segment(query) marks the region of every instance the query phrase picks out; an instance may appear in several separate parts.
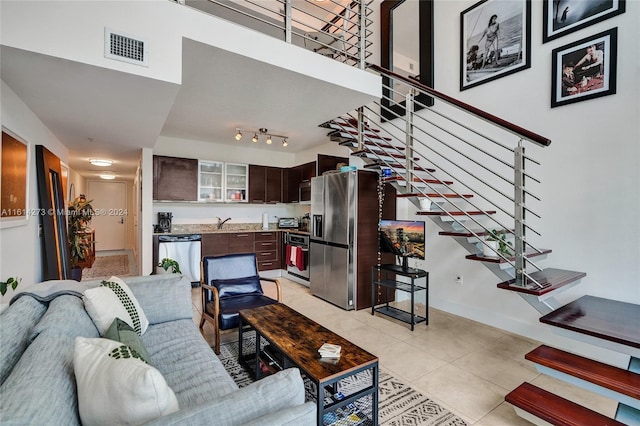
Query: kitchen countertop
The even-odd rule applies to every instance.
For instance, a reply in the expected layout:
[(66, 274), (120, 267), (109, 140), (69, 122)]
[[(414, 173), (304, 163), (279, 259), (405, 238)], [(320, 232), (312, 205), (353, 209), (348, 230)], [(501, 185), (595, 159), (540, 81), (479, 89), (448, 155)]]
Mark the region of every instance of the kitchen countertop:
[(230, 224), (228, 223), (223, 225), (223, 229), (217, 229), (217, 224), (193, 224), (179, 225), (177, 224), (172, 226), (172, 232), (168, 233), (160, 233), (154, 232), (154, 235), (177, 235), (200, 234), (227, 233), (250, 232), (261, 232), (284, 231), (304, 235), (310, 235), (309, 232), (303, 231), (296, 229), (281, 229), (277, 228), (277, 224), (270, 224), (268, 230), (264, 230), (261, 223), (246, 223)]

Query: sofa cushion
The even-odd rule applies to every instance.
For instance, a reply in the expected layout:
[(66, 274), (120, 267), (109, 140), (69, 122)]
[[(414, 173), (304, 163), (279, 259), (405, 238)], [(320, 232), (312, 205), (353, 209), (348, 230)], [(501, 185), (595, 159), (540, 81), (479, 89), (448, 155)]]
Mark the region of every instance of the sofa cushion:
[(118, 318), (116, 318), (105, 333), (104, 337), (111, 340), (122, 343), (127, 346), (138, 356), (148, 364), (150, 358), (148, 353), (143, 345), (139, 335), (125, 322)]
[[(223, 397), (218, 398), (208, 403), (189, 408), (184, 408), (178, 412), (151, 422), (150, 425), (189, 425), (212, 424), (219, 426), (243, 425), (263, 416), (293, 407), (305, 405), (301, 408), (296, 410), (297, 423), (292, 417), (287, 417), (285, 421), (289, 423), (302, 425), (315, 424), (316, 408), (314, 403), (304, 404), (305, 396), (303, 381), (298, 369), (291, 368), (266, 377)], [(269, 423), (257, 422), (265, 425), (280, 424), (281, 416), (274, 416)]]
[(169, 385), (174, 391), (180, 405), (183, 409), (211, 401), (235, 391), (239, 388), (226, 371), (221, 362), (203, 338), (193, 320), (189, 319), (151, 325), (141, 338), (150, 356), (150, 363), (160, 371)]
[(0, 417), (2, 423), (26, 425), (74, 425), (79, 424), (76, 388), (73, 370), (73, 350), (75, 336), (98, 337), (97, 330), (84, 308), (82, 300), (78, 297), (65, 295), (57, 297), (49, 303), (48, 309), (35, 328), (34, 340), (27, 348), (1, 387)]
[(156, 275), (140, 277), (127, 277), (123, 278), (140, 304), (150, 324), (154, 324), (181, 319), (191, 319), (193, 316), (193, 306), (191, 296), (192, 289), (191, 284), (187, 278), (180, 274), (164, 274), (162, 275)]
[(248, 294), (263, 294), (259, 276), (249, 276), (251, 277), (246, 277), (230, 279), (215, 279), (211, 281), (211, 285), (215, 286), (218, 290), (218, 295), (220, 299), (233, 296)]
[(31, 342), (31, 331), (46, 311), (46, 305), (39, 302), (31, 297), (22, 297), (0, 314), (0, 384), (3, 383), (22, 354)]
[(86, 310), (94, 322), (101, 336), (105, 333), (115, 318), (120, 318), (128, 324), (140, 335), (144, 334), (147, 328), (149, 323), (143, 311), (129, 287), (121, 279), (112, 276), (109, 280), (103, 282), (99, 287), (86, 290), (83, 297)]
[(77, 337), (75, 341), (73, 363), (78, 392), (78, 404), (81, 421), (84, 426), (97, 425), (139, 425), (164, 415), (178, 411), (179, 407), (175, 395), (158, 370), (137, 357), (128, 347), (118, 342), (107, 339)]

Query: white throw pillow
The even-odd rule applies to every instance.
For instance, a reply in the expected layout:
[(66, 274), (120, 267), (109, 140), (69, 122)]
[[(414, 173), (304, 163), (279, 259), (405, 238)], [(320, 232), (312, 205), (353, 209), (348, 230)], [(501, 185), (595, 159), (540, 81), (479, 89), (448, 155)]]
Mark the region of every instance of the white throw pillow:
[(112, 276), (109, 280), (103, 281), (99, 287), (88, 289), (84, 292), (83, 301), (87, 312), (96, 326), (102, 337), (115, 318), (120, 318), (133, 328), (140, 336), (146, 332), (149, 323), (143, 311), (135, 297), (126, 283), (119, 278)]
[(73, 363), (77, 386), (79, 413), (83, 426), (100, 425), (139, 425), (150, 421), (158, 417), (172, 413), (179, 409), (176, 397), (160, 372), (140, 359), (134, 357), (128, 347), (119, 342), (101, 338), (91, 338), (77, 337), (75, 341)]

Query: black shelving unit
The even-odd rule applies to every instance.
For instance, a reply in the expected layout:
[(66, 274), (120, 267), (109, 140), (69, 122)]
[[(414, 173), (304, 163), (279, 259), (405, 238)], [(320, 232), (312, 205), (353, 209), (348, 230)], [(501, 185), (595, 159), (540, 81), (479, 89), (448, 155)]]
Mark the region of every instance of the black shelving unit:
[[(429, 273), (423, 270), (415, 268), (404, 268), (401, 266), (393, 264), (386, 264), (372, 267), (372, 302), (371, 314), (373, 315), (377, 312), (404, 322), (409, 324), (412, 331), (414, 330), (414, 326), (419, 323), (424, 322), (428, 325), (428, 295)], [(409, 312), (389, 305), (389, 289), (398, 290), (409, 293), (411, 300), (411, 308)], [(415, 300), (416, 292), (425, 291), (425, 300), (426, 312), (425, 317), (415, 314)], [(385, 288), (387, 302), (384, 305), (376, 307), (375, 299), (378, 285)], [(410, 283), (396, 280), (397, 275), (410, 278)], [(415, 283), (419, 280), (424, 278), (424, 285)]]

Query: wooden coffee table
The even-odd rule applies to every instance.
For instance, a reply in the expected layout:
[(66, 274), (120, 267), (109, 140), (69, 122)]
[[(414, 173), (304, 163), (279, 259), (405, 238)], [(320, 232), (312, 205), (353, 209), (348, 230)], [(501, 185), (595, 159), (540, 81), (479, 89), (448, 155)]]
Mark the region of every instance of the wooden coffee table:
[[(239, 314), (240, 321), (239, 334), (239, 361), (257, 380), (262, 376), (261, 362), (275, 365), (279, 369), (298, 367), (304, 375), (316, 385), (317, 413), (317, 424), (322, 425), (324, 415), (368, 395), (372, 398), (372, 418), (374, 426), (378, 424), (378, 358), (324, 327), (287, 306), (280, 303), (251, 309), (241, 310)], [(337, 394), (337, 382), (366, 370), (372, 370), (372, 384), (351, 394), (345, 395)], [(256, 330), (256, 353), (251, 355), (251, 362), (242, 352), (243, 327), (248, 326)], [(340, 358), (336, 360), (321, 359), (317, 350), (324, 342), (340, 345), (342, 349)], [(271, 346), (271, 351), (258, 353), (263, 337)], [(323, 389), (327, 390), (332, 394), (331, 402), (325, 402)]]

